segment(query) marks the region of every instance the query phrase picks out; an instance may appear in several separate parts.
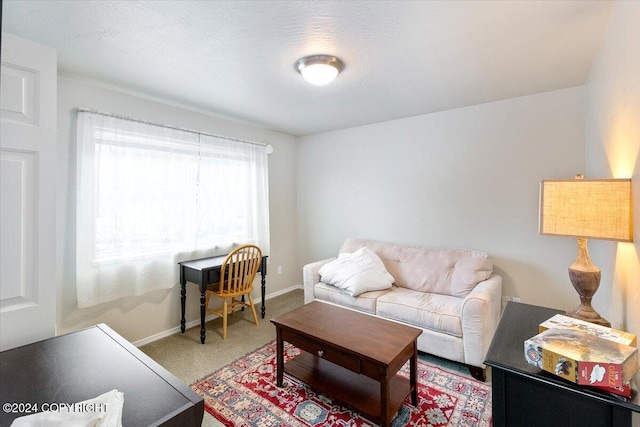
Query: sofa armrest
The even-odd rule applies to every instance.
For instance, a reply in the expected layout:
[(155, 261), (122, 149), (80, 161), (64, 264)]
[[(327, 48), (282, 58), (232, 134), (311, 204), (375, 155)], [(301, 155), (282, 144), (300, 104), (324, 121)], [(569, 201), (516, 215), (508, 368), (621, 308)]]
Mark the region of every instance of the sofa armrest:
[(465, 358), (465, 363), (473, 366), (484, 367), (485, 357), (492, 340), (501, 315), (502, 283), (502, 277), (493, 273), (487, 280), (481, 282), (466, 296), (462, 306), (461, 316), (462, 320), (463, 342)]
[(307, 304), (315, 299), (315, 285), (320, 282), (320, 278), (319, 271), (321, 267), (331, 261), (336, 259), (335, 257), (327, 259), (308, 264), (303, 267), (304, 300), (304, 303)]

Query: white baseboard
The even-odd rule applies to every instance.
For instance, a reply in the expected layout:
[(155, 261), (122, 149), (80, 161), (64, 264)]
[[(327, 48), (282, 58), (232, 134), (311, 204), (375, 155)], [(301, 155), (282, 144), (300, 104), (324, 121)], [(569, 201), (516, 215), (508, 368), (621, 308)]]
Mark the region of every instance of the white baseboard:
[(265, 300), (268, 300), (285, 294), (298, 289), (302, 290), (304, 289), (303, 285), (294, 285), (276, 292), (275, 292), (265, 295)]
[[(139, 340), (132, 343), (134, 346), (139, 347), (174, 334), (181, 332), (180, 326), (176, 327)], [(304, 289), (303, 285), (294, 285), (276, 292), (265, 295), (265, 301), (273, 298), (290, 292), (299, 289)], [(190, 322), (186, 323), (185, 328), (186, 329), (196, 326), (200, 324), (200, 320), (197, 319)], [(215, 319), (217, 317), (214, 315), (210, 315), (205, 317), (205, 322)]]

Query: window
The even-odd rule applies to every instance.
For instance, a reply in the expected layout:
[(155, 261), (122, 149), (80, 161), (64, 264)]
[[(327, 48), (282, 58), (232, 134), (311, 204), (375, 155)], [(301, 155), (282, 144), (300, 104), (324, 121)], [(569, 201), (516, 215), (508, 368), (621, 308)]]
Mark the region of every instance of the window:
[(177, 283), (177, 262), (185, 259), (209, 256), (227, 252), (238, 243), (257, 243), (267, 254), (269, 249), (267, 155), (265, 146), (98, 114), (78, 112), (78, 166), (76, 276), (79, 307), (86, 307), (124, 297), (172, 287)]

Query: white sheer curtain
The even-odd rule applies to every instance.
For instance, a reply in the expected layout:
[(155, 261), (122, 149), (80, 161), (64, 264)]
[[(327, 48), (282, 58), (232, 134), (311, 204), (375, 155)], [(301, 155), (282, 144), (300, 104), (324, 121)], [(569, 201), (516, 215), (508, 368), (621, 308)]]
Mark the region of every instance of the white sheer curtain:
[(78, 307), (86, 307), (126, 297), (173, 287), (178, 281), (178, 261), (226, 253), (234, 246), (245, 243), (257, 243), (265, 254), (269, 254), (268, 175), (266, 146), (258, 145), (109, 116), (80, 111), (78, 115), (76, 278)]

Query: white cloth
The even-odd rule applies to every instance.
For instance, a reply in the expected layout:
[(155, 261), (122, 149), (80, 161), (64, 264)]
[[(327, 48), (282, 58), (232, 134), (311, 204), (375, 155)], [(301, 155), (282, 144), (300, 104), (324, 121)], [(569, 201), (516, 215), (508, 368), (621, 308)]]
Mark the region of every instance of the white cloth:
[(320, 270), (320, 275), (323, 282), (337, 287), (343, 290), (351, 296), (357, 296), (365, 292), (374, 291), (378, 291), (391, 288), (394, 279), (386, 269), (382, 261), (373, 251), (366, 247), (364, 247), (352, 253), (341, 253), (338, 258), (322, 266)]
[(53, 403), (46, 404), (51, 410), (20, 417), (15, 419), (10, 427), (122, 427), (122, 414), (124, 402), (124, 394), (115, 389), (94, 398), (73, 404)]

